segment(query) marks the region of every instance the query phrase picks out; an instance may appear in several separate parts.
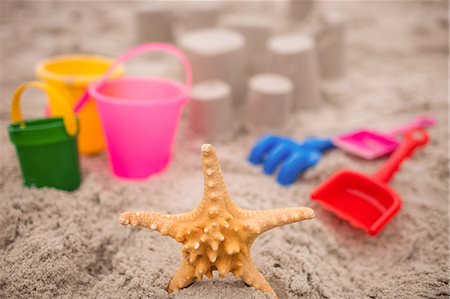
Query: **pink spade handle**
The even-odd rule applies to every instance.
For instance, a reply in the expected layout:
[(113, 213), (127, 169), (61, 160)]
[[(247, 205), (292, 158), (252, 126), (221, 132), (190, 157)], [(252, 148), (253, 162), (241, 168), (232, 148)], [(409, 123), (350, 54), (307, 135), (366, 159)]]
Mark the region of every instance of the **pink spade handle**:
[(434, 126), (437, 122), (437, 121), (434, 117), (428, 116), (419, 116), (412, 121), (401, 126), (386, 132), (386, 135), (388, 135), (395, 138), (405, 132), (418, 128), (425, 128)]

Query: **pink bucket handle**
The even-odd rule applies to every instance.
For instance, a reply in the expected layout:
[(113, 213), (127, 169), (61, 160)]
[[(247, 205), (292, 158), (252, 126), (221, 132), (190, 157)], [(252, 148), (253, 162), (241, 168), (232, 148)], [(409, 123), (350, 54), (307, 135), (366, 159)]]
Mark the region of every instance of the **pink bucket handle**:
[[(130, 59), (134, 57), (143, 53), (148, 52), (158, 51), (167, 52), (174, 55), (180, 60), (183, 65), (185, 72), (185, 85), (188, 92), (191, 90), (192, 84), (192, 70), (191, 65), (184, 53), (174, 46), (166, 43), (147, 43), (138, 46), (132, 49), (118, 58), (116, 61), (114, 61), (110, 67), (100, 79), (92, 84), (99, 86), (103, 85), (105, 81), (114, 71), (118, 67), (123, 64)], [(85, 105), (89, 98), (88, 88), (82, 96), (77, 103), (74, 108), (75, 114)]]
[(414, 120), (399, 127), (391, 130), (387, 132), (387, 135), (394, 137), (396, 137), (401, 134), (410, 130), (420, 128), (425, 128), (434, 126), (437, 122), (437, 121), (434, 117), (430, 116), (419, 116), (414, 119)]

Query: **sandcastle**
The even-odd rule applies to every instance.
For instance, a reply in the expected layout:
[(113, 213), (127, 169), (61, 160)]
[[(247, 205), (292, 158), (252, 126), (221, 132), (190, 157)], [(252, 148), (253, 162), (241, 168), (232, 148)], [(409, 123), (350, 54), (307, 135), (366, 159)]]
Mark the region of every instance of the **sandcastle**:
[(200, 281), (205, 274), (210, 279), (213, 275), (212, 271), (217, 270), (220, 277), (224, 277), (230, 272), (241, 279), (248, 285), (278, 298), (276, 294), (254, 263), (250, 254), (250, 248), (257, 237), (261, 234), (269, 230), (283, 225), (313, 218), (315, 213), (311, 208), (302, 207), (255, 211), (241, 209), (234, 203), (228, 194), (214, 146), (205, 143), (201, 149), (202, 165), (204, 180), (204, 190), (202, 200), (196, 209), (188, 213), (173, 215), (167, 215), (156, 212), (125, 212), (120, 217), (120, 223), (144, 227), (158, 231), (161, 235), (168, 236), (183, 244), (182, 251), (183, 259), (179, 269), (168, 285), (167, 292), (172, 292), (186, 287), (192, 284), (196, 279)]

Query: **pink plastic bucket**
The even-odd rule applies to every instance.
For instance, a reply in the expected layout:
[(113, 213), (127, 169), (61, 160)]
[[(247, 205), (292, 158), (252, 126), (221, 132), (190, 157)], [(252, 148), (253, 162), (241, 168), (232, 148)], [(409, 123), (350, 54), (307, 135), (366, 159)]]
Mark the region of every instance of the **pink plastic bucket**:
[[(106, 140), (110, 164), (113, 171), (117, 176), (126, 178), (137, 179), (145, 178), (162, 170), (169, 163), (171, 156), (171, 150), (182, 109), (188, 100), (192, 81), (191, 67), (189, 62), (182, 52), (169, 44), (157, 43), (150, 43), (136, 47), (116, 60), (103, 78), (89, 87), (88, 91), (89, 95), (82, 98), (75, 109), (79, 110), (87, 100), (89, 96), (95, 100), (98, 108)], [(183, 63), (185, 71), (185, 84), (183, 85), (172, 80), (143, 77), (133, 77), (129, 76), (113, 79), (108, 79), (110, 74), (119, 66), (131, 58), (142, 53), (152, 51), (161, 51), (173, 54)]]

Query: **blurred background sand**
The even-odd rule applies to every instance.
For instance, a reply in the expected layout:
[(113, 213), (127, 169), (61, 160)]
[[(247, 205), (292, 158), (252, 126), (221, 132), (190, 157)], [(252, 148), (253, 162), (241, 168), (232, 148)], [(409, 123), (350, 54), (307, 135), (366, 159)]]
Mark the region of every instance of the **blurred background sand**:
[[(241, 207), (255, 209), (308, 205), (316, 210), (316, 219), (265, 233), (253, 246), (253, 259), (281, 298), (410, 298), (419, 297), (436, 298), (449, 296), (448, 137), (448, 3), (443, 1), (409, 1), (403, 2), (368, 1), (364, 2), (320, 2), (324, 10), (340, 10), (348, 20), (348, 63), (346, 76), (323, 85), (325, 103), (318, 112), (299, 111), (291, 121), (288, 133), (296, 139), (310, 135), (331, 136), (361, 126), (385, 130), (412, 119), (416, 114), (429, 113), (436, 117), (440, 123), (430, 130), (432, 142), (403, 165), (390, 185), (402, 196), (404, 204), (401, 211), (378, 237), (372, 238), (355, 229), (309, 200), (309, 194), (320, 182), (338, 169), (350, 168), (368, 173), (372, 172), (384, 161), (366, 162), (337, 151), (330, 152), (317, 167), (309, 171), (292, 187), (284, 188), (246, 161), (246, 155), (258, 136), (240, 135), (230, 141), (215, 144), (231, 196)], [(180, 245), (173, 240), (147, 230), (122, 227), (117, 223), (121, 211), (139, 209), (175, 213), (189, 210), (199, 202), (202, 189), (200, 158), (201, 139), (187, 133), (184, 121), (179, 130), (173, 161), (164, 173), (141, 182), (118, 181), (110, 173), (105, 155), (81, 159), (84, 182), (77, 191), (70, 193), (49, 189), (24, 189), (14, 148), (6, 136), (11, 95), (17, 85), (34, 77), (33, 66), (43, 58), (59, 54), (87, 52), (117, 56), (135, 45), (134, 16), (136, 11), (156, 3), (125, 2), (0, 2), (1, 111), (0, 240), (0, 298), (83, 298), (265, 298), (264, 294), (256, 291), (233, 277), (203, 281), (170, 296), (164, 291), (180, 260)], [(179, 77), (176, 65), (141, 59), (131, 63), (130, 71), (154, 73)], [(24, 112), (29, 117), (42, 116), (45, 103), (43, 95), (31, 93), (23, 102)], [(246, 3), (235, 2), (233, 10), (246, 9)], [(281, 5), (274, 13), (282, 17), (284, 12)], [(265, 3), (260, 9), (268, 9)]]

